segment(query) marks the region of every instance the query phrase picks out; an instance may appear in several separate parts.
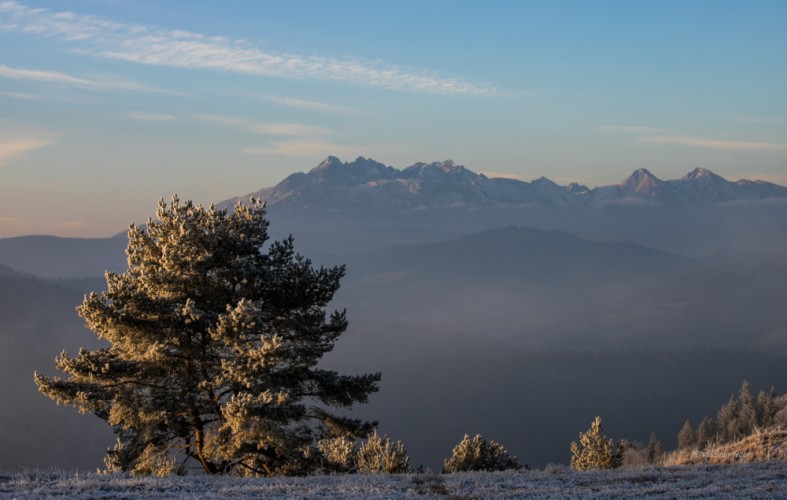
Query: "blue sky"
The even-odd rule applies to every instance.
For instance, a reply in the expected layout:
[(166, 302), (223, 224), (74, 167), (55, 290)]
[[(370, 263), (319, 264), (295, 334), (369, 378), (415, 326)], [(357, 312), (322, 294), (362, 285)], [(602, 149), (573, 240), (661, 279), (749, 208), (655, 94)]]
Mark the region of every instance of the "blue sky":
[(0, 1), (0, 237), (28, 234), (105, 237), (153, 214), (157, 199), (175, 194), (209, 204), (275, 184), (294, 171), (307, 171), (329, 154), (347, 161), (363, 155), (402, 169), (418, 161), (453, 160), (479, 172), (528, 180), (544, 175), (558, 182), (580, 181), (592, 186), (620, 181), (636, 168), (646, 167), (662, 178), (679, 178), (695, 167), (706, 167), (730, 179), (757, 178), (787, 184), (787, 2), (780, 1), (593, 1), (283, 1), (232, 2), (116, 0)]

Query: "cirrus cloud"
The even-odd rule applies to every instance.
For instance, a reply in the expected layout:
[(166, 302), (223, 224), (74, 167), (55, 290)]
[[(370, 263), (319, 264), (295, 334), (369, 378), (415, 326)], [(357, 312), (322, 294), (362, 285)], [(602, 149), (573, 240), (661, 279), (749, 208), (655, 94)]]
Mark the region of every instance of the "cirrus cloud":
[(222, 125), (226, 125), (240, 128), (254, 134), (292, 136), (308, 136), (331, 135), (335, 133), (332, 130), (317, 126), (295, 123), (259, 122), (239, 117), (219, 115), (197, 115), (196, 118), (202, 121)]
[(148, 92), (172, 95), (184, 95), (178, 92), (146, 86), (138, 83), (127, 81), (105, 81), (78, 77), (60, 72), (32, 69), (13, 68), (0, 63), (0, 77), (12, 79), (19, 79), (61, 84), (96, 90), (114, 90), (138, 92)]
[(24, 155), (32, 151), (52, 144), (52, 141), (47, 139), (31, 137), (22, 137), (0, 141), (0, 167), (4, 166)]
[(339, 58), (316, 55), (302, 55), (266, 50), (243, 40), (137, 24), (126, 24), (94, 16), (29, 7), (16, 1), (0, 2), (0, 29), (59, 39), (80, 53), (102, 58), (159, 66), (217, 70), (270, 77), (335, 81), (349, 84), (400, 91), (450, 95), (501, 96), (506, 93), (490, 85), (441, 75), (431, 71), (419, 70), (403, 66), (354, 58)]
[(173, 115), (167, 114), (158, 114), (135, 111), (128, 114), (129, 117), (135, 120), (143, 121), (162, 122), (168, 122), (179, 121), (179, 118)]
[(787, 150), (787, 145), (760, 141), (747, 141), (701, 137), (693, 135), (689, 132), (638, 125), (629, 125), (623, 126), (616, 125), (596, 127), (596, 130), (631, 135), (635, 136), (637, 141), (658, 144), (674, 144), (700, 148), (737, 151)]
[(643, 142), (684, 145), (694, 147), (735, 151), (770, 150), (776, 150), (787, 149), (785, 145), (764, 142), (748, 141), (723, 140), (703, 138), (682, 135), (652, 135), (641, 138)]

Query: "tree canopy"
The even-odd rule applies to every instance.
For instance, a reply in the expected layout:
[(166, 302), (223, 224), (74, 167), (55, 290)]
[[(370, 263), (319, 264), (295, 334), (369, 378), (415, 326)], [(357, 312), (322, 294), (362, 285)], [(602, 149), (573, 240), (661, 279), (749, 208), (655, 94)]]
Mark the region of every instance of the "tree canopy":
[(173, 197), (169, 204), (160, 200), (156, 218), (143, 227), (131, 226), (128, 232), (128, 269), (122, 273), (106, 273), (107, 291), (89, 294), (77, 309), (89, 328), (110, 346), (92, 351), (81, 350), (74, 358), (64, 351), (56, 360), (56, 367), (68, 376), (64, 379), (34, 374), (39, 390), (59, 403), (73, 406), (83, 413), (92, 413), (109, 423), (119, 438), (105, 459), (109, 470), (129, 470), (139, 474), (167, 474), (181, 472), (194, 460), (208, 473), (234, 473), (244, 475), (307, 473), (318, 460), (317, 440), (340, 436), (359, 437), (367, 435), (376, 424), (338, 415), (330, 408), (349, 408), (378, 390), (379, 373), (350, 376), (319, 368), (318, 363), (348, 326), (345, 312), (325, 312), (344, 274), (344, 266), (315, 268), (309, 260), (295, 253), (291, 238), (269, 244), (264, 204), (252, 198), (250, 205), (237, 204), (232, 211), (204, 207)]

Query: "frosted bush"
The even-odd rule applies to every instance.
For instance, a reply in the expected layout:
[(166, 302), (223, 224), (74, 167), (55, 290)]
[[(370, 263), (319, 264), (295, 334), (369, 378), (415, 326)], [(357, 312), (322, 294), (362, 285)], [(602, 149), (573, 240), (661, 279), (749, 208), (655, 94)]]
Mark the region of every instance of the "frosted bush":
[(375, 474), (376, 473), (411, 473), (410, 458), (407, 454), (403, 444), (399, 440), (395, 444), (386, 436), (380, 437), (375, 431), (365, 442), (361, 444), (356, 456), (356, 464), (358, 472)]
[(494, 441), (487, 442), (480, 434), (471, 439), (466, 434), (461, 442), (453, 448), (452, 456), (444, 461), (443, 472), (448, 473), (453, 473), (471, 471), (499, 471), (511, 469), (520, 469), (521, 465), (516, 457), (510, 456), (504, 446)]
[(576, 470), (605, 469), (611, 469), (621, 467), (623, 460), (624, 446), (622, 441), (616, 445), (611, 438), (607, 438), (601, 434), (603, 430), (602, 422), (600, 417), (596, 417), (589, 430), (585, 433), (580, 433), (580, 443), (572, 442), (570, 447), (572, 452), (571, 463), (571, 467)]
[(322, 469), (328, 472), (351, 472), (355, 469), (356, 447), (355, 440), (345, 436), (322, 439), (317, 443), (317, 447), (323, 460)]

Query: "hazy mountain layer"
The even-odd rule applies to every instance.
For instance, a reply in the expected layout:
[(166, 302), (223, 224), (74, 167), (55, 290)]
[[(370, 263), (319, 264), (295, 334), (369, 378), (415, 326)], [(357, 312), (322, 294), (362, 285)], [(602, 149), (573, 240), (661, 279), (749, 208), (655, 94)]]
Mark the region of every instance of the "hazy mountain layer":
[[(342, 253), (384, 247), (397, 237), (406, 242), (431, 241), (424, 233), (435, 231), (460, 235), (508, 225), (562, 230), (593, 239), (627, 240), (682, 254), (701, 255), (727, 249), (760, 250), (766, 248), (787, 251), (787, 188), (763, 181), (742, 180), (731, 182), (704, 168), (696, 168), (681, 179), (663, 181), (645, 169), (639, 169), (618, 184), (591, 189), (575, 183), (561, 186), (544, 177), (531, 182), (488, 177), (451, 162), (419, 163), (401, 170), (361, 157), (345, 164), (335, 157), (330, 157), (307, 173), (293, 173), (277, 185), (219, 204), (226, 207), (253, 196), (267, 201), (272, 219), (282, 228), (309, 242), (309, 249)], [(421, 231), (423, 240), (412, 240), (416, 231)], [(370, 231), (386, 240), (376, 240)]]
[(62, 238), (50, 236), (24, 236), (11, 238), (0, 238), (0, 263), (19, 271), (49, 278), (73, 278), (102, 276), (106, 270), (120, 271), (126, 268), (126, 259), (124, 251), (127, 244), (125, 236), (121, 237), (94, 239), (72, 238)]

